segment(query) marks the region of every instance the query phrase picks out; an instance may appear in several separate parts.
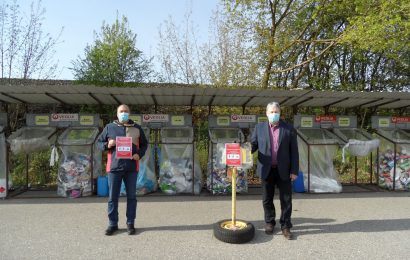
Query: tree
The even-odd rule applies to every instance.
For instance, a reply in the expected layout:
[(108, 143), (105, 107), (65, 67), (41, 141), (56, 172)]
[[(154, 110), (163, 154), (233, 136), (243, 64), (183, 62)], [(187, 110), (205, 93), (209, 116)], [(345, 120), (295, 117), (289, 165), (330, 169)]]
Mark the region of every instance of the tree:
[(142, 52), (136, 48), (136, 36), (129, 27), (128, 20), (124, 15), (120, 21), (117, 16), (116, 21), (111, 25), (103, 23), (100, 34), (95, 33), (95, 41), (92, 46), (88, 45), (85, 49), (85, 58), (78, 57), (78, 60), (72, 62), (74, 75), (75, 79), (85, 82), (102, 82), (110, 84), (122, 84), (126, 82), (143, 82), (148, 81), (153, 72), (151, 68), (151, 59), (145, 59)]
[(36, 3), (32, 2), (29, 17), (24, 17), (20, 12), (20, 7), (15, 0), (11, 2), (6, 0), (0, 6), (0, 58), (1, 78), (16, 78), (29, 79), (33, 78), (40, 79), (47, 79), (55, 77), (55, 73), (58, 66), (58, 62), (54, 61), (55, 47), (61, 34), (54, 38), (49, 34), (42, 31), (42, 22), (44, 19), (45, 9), (41, 7), (41, 1), (39, 0)]
[(217, 9), (214, 13), (210, 20), (210, 34), (208, 42), (202, 48), (203, 52), (201, 57), (203, 61), (205, 72), (209, 79), (211, 84), (217, 86), (253, 86), (257, 85), (261, 75), (258, 66), (254, 58), (256, 50), (245, 41), (247, 31), (240, 26), (233, 26), (228, 16)]
[(182, 82), (188, 84), (203, 84), (208, 82), (201, 59), (201, 47), (199, 46), (197, 37), (195, 33), (195, 28), (192, 22), (192, 10), (188, 9), (184, 17), (182, 28), (176, 25), (171, 16), (168, 20), (166, 20), (159, 30), (159, 35), (160, 41), (158, 47), (159, 53), (158, 57), (162, 68), (164, 80), (168, 82)]

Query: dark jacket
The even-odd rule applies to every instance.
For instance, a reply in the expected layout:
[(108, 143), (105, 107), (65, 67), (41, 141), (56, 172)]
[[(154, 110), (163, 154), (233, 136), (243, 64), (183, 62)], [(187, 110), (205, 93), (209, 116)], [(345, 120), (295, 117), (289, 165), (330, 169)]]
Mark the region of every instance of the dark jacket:
[(121, 137), (123, 136), (132, 137), (133, 144), (132, 145), (132, 154), (138, 154), (141, 159), (144, 156), (147, 149), (148, 143), (144, 133), (140, 125), (137, 124), (130, 120), (125, 124), (121, 124), (117, 121), (115, 121), (106, 125), (103, 131), (100, 135), (97, 141), (97, 147), (101, 150), (105, 151), (106, 150), (108, 151), (106, 171), (109, 172), (138, 172), (139, 168), (139, 162), (132, 159), (116, 159), (116, 151), (115, 146), (109, 149), (107, 145), (110, 138), (115, 140), (117, 136)]
[[(278, 170), (281, 180), (290, 180), (290, 173), (297, 175), (299, 170), (299, 158), (296, 131), (292, 126), (285, 123), (284, 121), (280, 120), (279, 123), (279, 146), (277, 154)], [(258, 150), (257, 175), (265, 180), (268, 176), (271, 168), (272, 161), (269, 122), (263, 122), (256, 125), (251, 137), (252, 153)]]

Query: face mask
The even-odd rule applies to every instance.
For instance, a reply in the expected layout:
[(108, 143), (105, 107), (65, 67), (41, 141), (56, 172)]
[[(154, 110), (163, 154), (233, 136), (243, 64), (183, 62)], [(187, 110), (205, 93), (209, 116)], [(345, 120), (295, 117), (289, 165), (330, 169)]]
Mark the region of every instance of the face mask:
[(273, 124), (278, 122), (280, 118), (280, 113), (273, 113), (271, 114), (266, 115), (268, 116), (268, 118), (269, 122)]
[(128, 121), (129, 117), (129, 113), (125, 112), (122, 112), (118, 114), (118, 118), (120, 122), (124, 122)]

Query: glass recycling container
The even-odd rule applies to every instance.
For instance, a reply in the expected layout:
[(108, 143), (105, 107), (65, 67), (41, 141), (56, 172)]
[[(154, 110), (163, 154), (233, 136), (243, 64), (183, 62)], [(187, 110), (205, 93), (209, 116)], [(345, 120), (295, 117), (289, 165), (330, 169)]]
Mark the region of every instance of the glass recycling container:
[(159, 179), (159, 185), (162, 191), (168, 194), (189, 193), (200, 194), (201, 190), (201, 170), (198, 159), (194, 151), (194, 132), (192, 127), (188, 126), (171, 126), (161, 128), (161, 153)]
[(378, 183), (381, 188), (395, 191), (396, 190), (401, 190), (408, 191), (410, 187), (410, 117), (384, 116), (372, 116), (372, 128), (376, 130), (376, 134), (380, 141), (380, 145), (378, 149), (377, 164)]
[(358, 184), (358, 157), (363, 157), (368, 156), (371, 158), (368, 160), (369, 164), (368, 170), (370, 170), (369, 179), (369, 183), (373, 184), (373, 169), (372, 165), (373, 161), (372, 156), (373, 156), (372, 152), (376, 150), (379, 147), (380, 141), (379, 139), (375, 138), (369, 133), (363, 129), (357, 127), (357, 116), (336, 116), (336, 120), (333, 123), (332, 127), (333, 133), (337, 135), (343, 142), (342, 157), (342, 162), (345, 163), (346, 153), (354, 157), (354, 167), (355, 171), (354, 176), (354, 184)]
[(101, 160), (102, 154), (96, 147), (96, 139), (99, 133), (99, 129), (96, 127), (69, 127), (58, 137), (58, 145), (62, 155), (61, 156), (58, 172), (58, 185), (57, 194), (62, 197), (75, 198), (92, 195), (94, 190), (94, 181), (101, 173)]
[(315, 116), (307, 115), (295, 115), (294, 120), (294, 126), (297, 131), (298, 138), (299, 161), (300, 169), (304, 174), (304, 184), (306, 192), (321, 193), (338, 193), (343, 190), (333, 163), (337, 150), (344, 143), (337, 136), (327, 129), (321, 127), (328, 119), (323, 118), (319, 119)]
[(7, 197), (8, 191), (8, 165), (7, 160), (8, 162), (7, 154), (8, 154), (7, 150), (6, 139), (4, 131), (6, 129), (7, 125), (7, 114), (5, 113), (0, 113), (0, 198), (4, 198)]
[(245, 138), (243, 132), (236, 123), (232, 122), (232, 116), (209, 116), (208, 120), (209, 132), (209, 152), (207, 182), (207, 189), (213, 194), (228, 194), (232, 192), (231, 177), (231, 169), (227, 167), (225, 155), (226, 153), (225, 144), (230, 143), (241, 143), (241, 148), (242, 166), (237, 168), (237, 175), (236, 186), (237, 193), (248, 193), (248, 180), (247, 178), (248, 170), (252, 168), (253, 164), (253, 158), (251, 152), (251, 146), (250, 142), (244, 143)]

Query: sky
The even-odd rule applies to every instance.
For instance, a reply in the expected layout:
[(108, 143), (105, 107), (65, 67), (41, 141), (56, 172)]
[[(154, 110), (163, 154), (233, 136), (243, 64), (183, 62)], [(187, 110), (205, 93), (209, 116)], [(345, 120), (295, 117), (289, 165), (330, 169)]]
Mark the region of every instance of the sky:
[[(183, 21), (185, 13), (189, 10), (191, 5), (193, 23), (198, 30), (197, 34), (199, 42), (206, 41), (208, 37), (209, 20), (214, 10), (216, 10), (219, 0), (158, 0), (154, 1), (150, 0), (42, 0), (42, 6), (46, 10), (42, 28), (45, 33), (50, 33), (52, 37), (57, 37), (63, 27), (59, 43), (55, 49), (56, 53), (55, 58), (59, 63), (59, 71), (56, 76), (56, 79), (74, 79), (70, 69), (72, 60), (76, 60), (79, 55), (84, 58), (84, 50), (87, 44), (92, 45), (94, 41), (94, 31), (98, 33), (104, 21), (111, 25), (115, 20), (118, 12), (120, 18), (123, 15), (127, 17), (132, 31), (137, 34), (137, 42), (136, 47), (140, 50), (148, 57), (156, 56), (157, 50), (157, 45), (159, 41), (159, 26), (171, 17), (177, 25)], [(29, 14), (31, 0), (17, 0), (25, 16)]]

